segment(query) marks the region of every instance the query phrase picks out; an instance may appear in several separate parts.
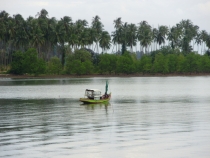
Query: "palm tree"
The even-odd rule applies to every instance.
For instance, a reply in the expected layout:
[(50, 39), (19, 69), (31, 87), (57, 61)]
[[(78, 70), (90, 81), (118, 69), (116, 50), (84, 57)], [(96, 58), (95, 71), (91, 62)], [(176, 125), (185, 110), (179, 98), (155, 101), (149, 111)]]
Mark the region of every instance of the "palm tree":
[(9, 34), (7, 30), (7, 23), (9, 19), (9, 14), (5, 11), (1, 11), (0, 14), (0, 50), (1, 48), (0, 53), (1, 60), (2, 66), (3, 64), (5, 68), (7, 65), (7, 52), (8, 54), (6, 47), (7, 49), (7, 45), (10, 40), (10, 38)]
[(111, 43), (111, 37), (107, 31), (103, 31), (101, 34), (99, 41), (100, 46), (102, 49), (102, 53), (105, 52), (105, 49), (110, 49)]
[(70, 28), (72, 24), (72, 20), (71, 17), (67, 16), (63, 16), (65, 17), (61, 18), (61, 20), (59, 20), (55, 30), (56, 30), (56, 38), (57, 44), (58, 42), (61, 48), (61, 58), (62, 66), (64, 66), (65, 58), (65, 50), (66, 50), (64, 45), (66, 41), (67, 42), (68, 41), (68, 37), (70, 33)]
[(7, 23), (6, 25), (7, 29), (8, 32), (11, 40), (15, 37), (16, 33), (16, 26), (14, 22), (14, 19), (10, 18)]
[(44, 9), (41, 10), (41, 11), (37, 13), (35, 17), (39, 17), (37, 19), (38, 27), (40, 28), (41, 32), (42, 33), (44, 38), (44, 42), (40, 47), (40, 53), (46, 53), (44, 54), (43, 54), (45, 59), (48, 60), (49, 60), (49, 53), (51, 50), (53, 45), (52, 42), (51, 38), (53, 38), (52, 35), (54, 33), (50, 32), (52, 31), (52, 25), (56, 25), (55, 24), (56, 19), (54, 17), (50, 19), (47, 17), (49, 17), (48, 15), (48, 11)]
[(155, 28), (153, 28), (152, 31), (152, 35), (153, 43), (155, 44), (155, 48), (157, 51), (157, 40), (158, 30)]
[(2, 45), (3, 43), (4, 38), (6, 31), (6, 22), (5, 18), (9, 17), (8, 16), (8, 13), (4, 12), (6, 11), (1, 11), (0, 14), (0, 41)]
[(174, 26), (170, 29), (169, 30), (167, 39), (170, 41), (171, 48), (174, 49), (178, 47), (179, 43), (179, 39), (181, 38), (182, 32), (180, 28), (175, 26)]
[(116, 30), (120, 28), (121, 27), (122, 27), (123, 22), (121, 21), (121, 17), (120, 17), (115, 20), (114, 21), (114, 25), (116, 26), (114, 26)]
[(180, 41), (181, 39), (181, 44), (180, 46), (183, 51), (188, 52), (192, 51), (192, 45), (191, 47), (190, 43), (196, 35), (199, 27), (195, 25), (195, 27), (192, 22), (188, 19), (189, 20), (182, 20), (178, 25), (178, 26), (182, 31), (182, 35)]
[(196, 37), (199, 32), (199, 27), (196, 25), (194, 25), (192, 29), (192, 33), (193, 39), (192, 38), (193, 44), (193, 49), (194, 51), (194, 46), (195, 42), (194, 42)]
[(165, 43), (165, 39), (167, 34), (168, 34), (168, 30), (167, 26), (162, 26), (158, 27), (156, 38), (156, 40), (159, 45), (160, 46)]
[(199, 33), (197, 33), (197, 36), (195, 38), (195, 44), (196, 42), (198, 49), (198, 53), (199, 51), (199, 45), (201, 45), (201, 34)]
[(0, 12), (0, 19), (1, 21), (6, 20), (9, 16), (9, 14), (5, 11), (4, 10)]
[[(40, 42), (40, 44), (38, 45), (36, 44), (37, 47), (36, 48), (38, 51), (39, 57), (46, 58), (47, 54), (47, 49), (48, 51), (47, 47), (49, 43), (48, 44), (49, 40), (49, 32), (48, 23), (49, 19), (47, 18), (40, 17), (40, 18), (34, 20), (33, 28), (32, 33), (32, 39), (37, 38), (42, 38), (39, 40), (44, 42)], [(34, 41), (33, 42), (34, 44)]]
[(44, 43), (45, 42), (44, 35), (43, 35), (41, 30), (39, 29), (41, 28), (35, 28), (33, 31), (33, 33), (31, 41), (32, 46), (36, 47), (37, 49), (37, 51), (40, 57), (40, 49), (41, 47)]
[(147, 52), (147, 48), (151, 43), (153, 39), (153, 33), (151, 27), (146, 21), (143, 21), (139, 23), (139, 26), (137, 32), (137, 37), (140, 43), (140, 46), (142, 46), (142, 52), (144, 47), (145, 49), (145, 53)]
[(202, 52), (206, 51), (204, 49), (205, 46), (204, 45), (207, 39), (208, 35), (208, 33), (204, 30), (202, 30), (200, 36), (202, 45), (201, 52), (203, 55), (205, 53), (202, 53)]
[(21, 50), (25, 50), (26, 48), (29, 44), (29, 35), (27, 33), (27, 24), (25, 20), (23, 19), (22, 15), (18, 14), (14, 15), (13, 16), (15, 25), (16, 33), (15, 37), (13, 41), (13, 43), (16, 47), (17, 49)]
[(97, 52), (99, 52), (98, 45), (101, 32), (102, 33), (104, 25), (103, 27), (103, 25), (100, 21), (100, 18), (97, 14), (94, 18), (93, 16), (92, 23), (92, 29), (96, 30), (95, 31), (95, 40), (97, 48)]
[(25, 30), (24, 29), (22, 30), (18, 29), (16, 33), (15, 40), (14, 38), (14, 43), (17, 49), (24, 51), (26, 47), (29, 43), (29, 39), (27, 34)]
[(63, 26), (65, 29), (66, 34), (68, 34), (68, 33), (70, 29), (71, 24), (72, 26), (72, 18), (68, 16), (65, 16), (62, 18), (61, 19), (59, 22), (59, 24)]
[(13, 15), (13, 17), (17, 27), (22, 27), (22, 26), (25, 21), (22, 16), (23, 15), (17, 14), (15, 15)]
[(75, 24), (77, 27), (77, 28), (82, 29), (86, 28), (88, 26), (88, 22), (85, 20), (80, 20), (80, 19), (76, 21)]
[(137, 45), (136, 44), (136, 40), (137, 34), (136, 36), (137, 28), (135, 24), (129, 24), (127, 27), (127, 34), (128, 32), (127, 37), (127, 43), (129, 47), (130, 45), (131, 51), (132, 53), (133, 51), (133, 46)]
[(112, 33), (114, 43), (117, 43), (118, 45), (118, 52), (120, 49), (120, 44), (122, 43), (121, 38), (122, 40), (122, 30), (123, 22), (121, 21), (121, 17), (120, 17), (115, 20), (114, 21), (114, 25), (115, 31), (113, 32)]
[(8, 55), (8, 63), (12, 61), (12, 54), (15, 50), (14, 41), (15, 36), (16, 38), (16, 26), (14, 22), (14, 19), (11, 17), (10, 16), (7, 20), (5, 27), (6, 28), (8, 28), (4, 31), (6, 31), (5, 34), (4, 38), (6, 41), (5, 46), (6, 52)]
[(58, 43), (54, 43), (55, 33), (55, 29), (58, 22), (57, 21), (55, 17), (53, 17), (47, 20), (47, 28), (48, 28), (46, 33), (45, 36), (45, 45), (47, 50), (46, 59), (48, 62), (50, 59), (50, 53), (52, 50), (57, 44)]
[[(123, 34), (127, 33), (126, 32), (125, 28), (124, 30), (123, 27), (120, 27), (120, 28), (113, 32), (112, 33), (111, 37), (112, 36), (113, 37), (112, 40), (114, 44), (118, 44), (118, 51), (120, 51), (120, 44), (124, 43), (123, 42), (123, 36), (124, 38)], [(117, 50), (117, 47), (116, 48)]]
[(37, 13), (35, 17), (39, 16), (37, 17), (39, 18), (47, 18), (48, 16), (48, 14), (47, 10), (43, 9), (41, 11)]
[(119, 41), (121, 42), (122, 46), (121, 51), (123, 55), (126, 51), (127, 49), (127, 42), (128, 44), (127, 39), (127, 23), (126, 21), (123, 25), (121, 31), (122, 29), (122, 31)]
[(206, 39), (206, 45), (208, 48), (209, 51), (210, 49), (210, 34), (207, 34)]
[(83, 47), (86, 45), (87, 45), (88, 41), (87, 43), (88, 39), (87, 39), (89, 35), (89, 30), (88, 32), (86, 27), (88, 24), (89, 23), (85, 20), (80, 20), (80, 19), (76, 21), (74, 25), (74, 31), (72, 31), (78, 38), (78, 40), (77, 45)]
[(88, 29), (89, 28), (84, 28), (80, 34), (79, 39), (79, 43), (83, 49), (86, 45), (90, 44), (89, 43), (90, 33)]
[(69, 35), (67, 40), (69, 44), (72, 48), (74, 48), (75, 51), (76, 47), (76, 46), (79, 42), (78, 36), (73, 32), (71, 32), (70, 37)]
[(95, 40), (95, 36), (96, 32), (94, 29), (90, 28), (88, 28), (89, 36), (88, 41), (88, 45), (91, 46), (92, 44), (92, 47)]

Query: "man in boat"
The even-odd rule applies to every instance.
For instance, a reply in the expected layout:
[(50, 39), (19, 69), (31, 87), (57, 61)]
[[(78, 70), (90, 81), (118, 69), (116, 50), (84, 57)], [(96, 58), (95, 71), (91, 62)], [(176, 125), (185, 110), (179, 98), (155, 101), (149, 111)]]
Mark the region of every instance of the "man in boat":
[(105, 99), (108, 98), (108, 93), (107, 95), (108, 87), (108, 81), (106, 81), (105, 92), (104, 97)]

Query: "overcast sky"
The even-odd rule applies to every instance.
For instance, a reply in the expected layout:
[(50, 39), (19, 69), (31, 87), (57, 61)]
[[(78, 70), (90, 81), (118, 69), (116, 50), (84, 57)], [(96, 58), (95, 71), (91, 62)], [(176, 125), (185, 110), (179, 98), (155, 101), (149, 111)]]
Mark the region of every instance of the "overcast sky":
[(114, 29), (113, 20), (121, 16), (123, 22), (138, 24), (140, 22), (144, 20), (148, 22), (151, 26), (156, 27), (159, 25), (163, 25), (172, 26), (179, 22), (183, 19), (190, 19), (194, 25), (198, 25), (200, 28), (200, 30), (205, 30), (210, 33), (210, 0), (0, 0), (0, 11), (4, 10), (10, 14), (11, 16), (18, 13), (22, 15), (25, 19), (30, 16), (35, 16), (42, 9), (46, 9), (49, 14), (49, 18), (54, 17), (58, 20), (64, 16), (70, 16), (74, 22), (79, 19), (83, 19), (87, 20), (90, 24), (93, 17), (97, 14), (101, 19), (101, 21), (104, 25), (104, 29), (111, 33)]

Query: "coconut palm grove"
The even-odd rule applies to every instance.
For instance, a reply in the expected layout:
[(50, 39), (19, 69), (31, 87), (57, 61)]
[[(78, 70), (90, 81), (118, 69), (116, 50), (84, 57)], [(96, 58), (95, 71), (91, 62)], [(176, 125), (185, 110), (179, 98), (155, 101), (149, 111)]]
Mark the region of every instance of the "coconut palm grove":
[(141, 21), (137, 24), (123, 22), (121, 18), (116, 18), (113, 22), (114, 31), (110, 33), (104, 29), (104, 26), (99, 16), (93, 17), (90, 25), (86, 20), (79, 19), (74, 22), (70, 16), (65, 16), (58, 20), (54, 17), (50, 18), (46, 9), (42, 9), (35, 17), (29, 16), (26, 20), (19, 14), (11, 16), (5, 11), (0, 11), (0, 73), (23, 74), (35, 75), (46, 74), (63, 74), (72, 75), (107, 74), (189, 74), (210, 73), (210, 33), (204, 30), (200, 30), (198, 26), (193, 24), (192, 20), (182, 20), (173, 26), (167, 26), (161, 25), (154, 29), (147, 21)]

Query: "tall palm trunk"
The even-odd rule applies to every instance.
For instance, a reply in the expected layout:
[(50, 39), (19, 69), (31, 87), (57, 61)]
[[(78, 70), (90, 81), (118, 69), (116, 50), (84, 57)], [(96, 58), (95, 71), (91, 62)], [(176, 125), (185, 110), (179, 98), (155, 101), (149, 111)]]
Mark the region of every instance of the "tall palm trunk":
[(98, 47), (99, 43), (97, 40), (97, 51), (99, 54), (99, 45)]
[(139, 44), (139, 50), (141, 53), (141, 44)]
[(112, 54), (115, 47), (115, 45), (114, 45), (112, 50)]
[(201, 48), (201, 55), (203, 55), (203, 48), (202, 50), (203, 46), (202, 48), (203, 43), (202, 41)]

